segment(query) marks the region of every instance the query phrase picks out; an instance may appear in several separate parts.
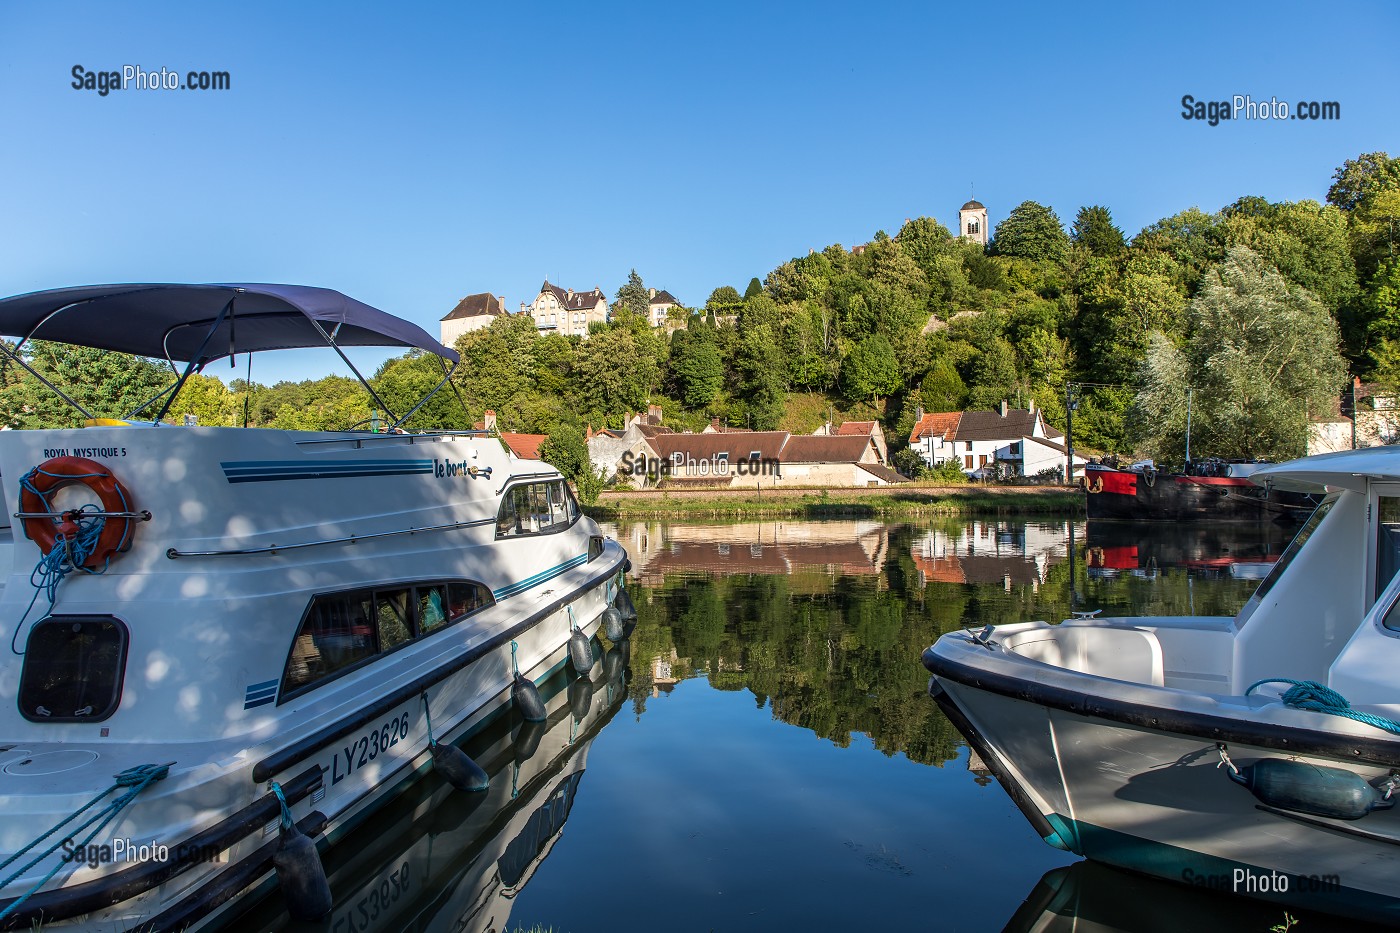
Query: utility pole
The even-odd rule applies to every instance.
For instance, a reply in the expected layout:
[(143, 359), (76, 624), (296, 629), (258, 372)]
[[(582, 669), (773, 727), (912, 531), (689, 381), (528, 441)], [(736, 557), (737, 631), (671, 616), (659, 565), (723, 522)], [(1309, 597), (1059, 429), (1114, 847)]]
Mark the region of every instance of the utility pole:
[(1355, 450), (1357, 447), (1357, 399), (1356, 390), (1358, 379), (1354, 375), (1350, 385), (1351, 397), (1351, 449)]
[(1190, 472), (1191, 457), (1190, 448), (1192, 405), (1193, 389), (1188, 386), (1187, 416), (1186, 427), (1185, 451), (1186, 473)]
[(1072, 428), (1073, 411), (1077, 406), (1078, 400), (1075, 394), (1075, 384), (1066, 382), (1066, 410), (1067, 420), (1066, 443), (1067, 450), (1066, 483), (1072, 485), (1074, 481), (1074, 448)]

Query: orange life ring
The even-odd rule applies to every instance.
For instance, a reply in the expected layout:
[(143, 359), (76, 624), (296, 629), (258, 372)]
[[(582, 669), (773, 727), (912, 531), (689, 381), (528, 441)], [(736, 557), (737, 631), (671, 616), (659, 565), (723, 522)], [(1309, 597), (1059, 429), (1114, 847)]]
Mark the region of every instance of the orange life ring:
[[(107, 466), (85, 458), (66, 456), (48, 460), (33, 469), (21, 480), (20, 509), (21, 513), (50, 513), (54, 510), (48, 499), (51, 493), (71, 485), (82, 485), (96, 493), (105, 513), (131, 513), (130, 495)], [(80, 566), (100, 571), (114, 554), (127, 551), (132, 543), (133, 519), (126, 517), (106, 517), (93, 551)], [(57, 516), (26, 516), (22, 521), (26, 536), (38, 544), (46, 555), (52, 551), (60, 535), (70, 540), (80, 531), (77, 522), (82, 514), (74, 509)]]

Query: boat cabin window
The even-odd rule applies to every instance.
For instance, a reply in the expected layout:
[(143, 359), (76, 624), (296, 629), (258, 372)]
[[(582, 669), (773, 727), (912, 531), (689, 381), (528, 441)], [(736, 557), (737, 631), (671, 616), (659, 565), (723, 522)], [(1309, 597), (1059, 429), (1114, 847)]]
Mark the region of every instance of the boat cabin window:
[(358, 590), (319, 595), (313, 599), (294, 640), (282, 680), (281, 699), (287, 699), (414, 640), (440, 630), (494, 603), (490, 589), (482, 584), (465, 580)]
[(1319, 525), (1337, 500), (1337, 496), (1333, 494), (1326, 497), (1313, 512), (1296, 534), (1279, 559), (1270, 569), (1251, 598), (1250, 603), (1255, 603), (1263, 598), (1273, 587)]
[(1373, 599), (1378, 598), (1395, 576), (1400, 567), (1400, 497), (1386, 496), (1382, 495), (1377, 498), (1377, 505), (1375, 574)]
[(129, 632), (123, 623), (112, 617), (68, 617), (49, 617), (35, 624), (28, 637), (18, 693), (18, 709), (26, 719), (37, 722), (94, 722), (107, 719), (114, 713), (120, 702)]
[(503, 496), (497, 521), (497, 538), (558, 532), (568, 527), (578, 518), (578, 507), (567, 485), (562, 479), (542, 482), (524, 483), (513, 486)]

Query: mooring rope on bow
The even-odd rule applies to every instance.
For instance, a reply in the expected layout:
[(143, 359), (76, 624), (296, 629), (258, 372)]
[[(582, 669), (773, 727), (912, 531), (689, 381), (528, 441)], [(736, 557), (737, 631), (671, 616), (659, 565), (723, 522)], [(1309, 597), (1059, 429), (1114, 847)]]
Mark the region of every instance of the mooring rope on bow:
[(1312, 681), (1301, 681), (1283, 678), (1261, 680), (1251, 685), (1245, 692), (1246, 697), (1260, 686), (1273, 683), (1284, 683), (1292, 685), (1280, 698), (1287, 707), (1345, 717), (1400, 736), (1400, 724), (1393, 720), (1354, 709), (1346, 698), (1336, 691), (1322, 684)]
[[(134, 767), (114, 776), (114, 783), (93, 798), (87, 803), (0, 863), (1, 871), (28, 853), (90, 809), (114, 790), (125, 787), (129, 790), (114, 798), (75, 829), (47, 847), (23, 865), (0, 880), (0, 889), (4, 889), (85, 830), (92, 828), (82, 840), (72, 844), (72, 853), (82, 852), (102, 829), (106, 826), (149, 785), (166, 777), (173, 762), (159, 765), (150, 764)], [(74, 859), (76, 855), (63, 857), (39, 881), (0, 912), (0, 921), (5, 920), (54, 877), (62, 867)]]

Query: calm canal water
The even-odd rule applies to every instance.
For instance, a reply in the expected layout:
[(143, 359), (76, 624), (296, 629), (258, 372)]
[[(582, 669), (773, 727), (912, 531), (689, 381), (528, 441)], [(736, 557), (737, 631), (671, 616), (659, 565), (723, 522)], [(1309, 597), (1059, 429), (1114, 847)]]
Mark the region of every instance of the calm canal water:
[[(325, 858), (338, 904), (322, 930), (616, 931), (621, 930), (1194, 930), (1267, 931), (1284, 919), (1280, 908), (1143, 879), (1083, 862), (1043, 844), (928, 697), (919, 653), (942, 633), (969, 625), (1067, 617), (1072, 610), (1102, 609), (1109, 614), (1234, 614), (1288, 541), (1277, 529), (1186, 529), (1157, 526), (1088, 527), (1084, 522), (955, 519), (912, 523), (767, 521), (724, 524), (642, 523), (610, 528), (631, 553), (638, 622), (623, 654), (614, 647), (591, 682), (560, 676), (546, 686), (550, 721), (528, 729), (503, 720), (466, 746), (493, 778), (486, 795), (453, 794), (430, 777), (397, 799)], [(234, 921), (237, 929), (290, 929), (275, 892)], [(1305, 915), (1297, 931), (1356, 928)]]

